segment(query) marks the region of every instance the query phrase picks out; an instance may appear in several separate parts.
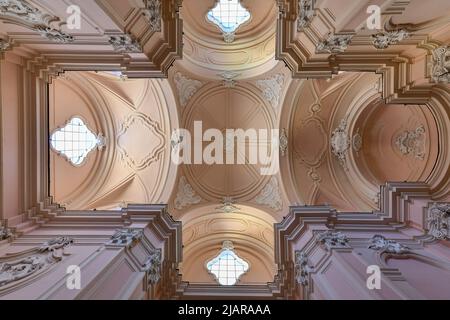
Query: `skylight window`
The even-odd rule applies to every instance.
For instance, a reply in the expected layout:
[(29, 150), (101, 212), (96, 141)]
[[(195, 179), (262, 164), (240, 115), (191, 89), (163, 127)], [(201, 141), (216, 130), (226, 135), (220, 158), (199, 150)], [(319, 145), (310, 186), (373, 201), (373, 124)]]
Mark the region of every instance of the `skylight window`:
[(227, 286), (231, 286), (236, 284), (239, 280), (242, 275), (246, 273), (249, 269), (249, 264), (238, 256), (234, 251), (233, 245), (231, 241), (224, 241), (223, 248), (219, 255), (207, 263), (207, 268), (211, 274), (213, 274), (220, 285)]
[(249, 11), (242, 6), (239, 0), (219, 0), (214, 8), (209, 11), (207, 15), (208, 20), (214, 23), (226, 34), (233, 34), (239, 27), (241, 25), (249, 20), (251, 16)]
[(62, 128), (57, 129), (50, 137), (50, 141), (51, 147), (54, 151), (63, 156), (71, 163), (76, 166), (82, 165), (89, 153), (97, 147), (100, 151), (105, 145), (104, 137), (100, 134), (96, 136), (85, 124), (81, 118), (74, 117)]

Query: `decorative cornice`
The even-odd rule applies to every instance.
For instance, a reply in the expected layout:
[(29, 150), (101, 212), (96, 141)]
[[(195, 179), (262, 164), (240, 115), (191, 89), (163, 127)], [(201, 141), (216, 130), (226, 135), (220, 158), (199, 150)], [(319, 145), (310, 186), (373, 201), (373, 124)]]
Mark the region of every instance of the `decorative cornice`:
[(177, 72), (174, 76), (174, 81), (179, 94), (179, 98), (180, 104), (183, 108), (187, 105), (189, 101), (194, 95), (202, 86), (203, 85), (201, 81), (190, 79), (183, 75), (179, 72)]
[(326, 39), (320, 41), (316, 48), (316, 53), (327, 53), (332, 54), (341, 53), (345, 52), (353, 37), (353, 35), (347, 34), (339, 34), (335, 35), (333, 34), (329, 34)]
[(442, 46), (432, 51), (432, 80), (436, 83), (450, 83), (450, 46)]
[(0, 16), (10, 17), (21, 21), (28, 24), (37, 25), (47, 25), (53, 21), (59, 21), (59, 18), (40, 12), (40, 10), (27, 2), (23, 0), (0, 0)]
[(315, 11), (314, 8), (315, 4), (315, 0), (298, 0), (298, 8), (299, 16), (297, 22), (297, 31), (301, 32), (302, 30), (310, 25), (312, 19), (313, 19)]
[(347, 119), (342, 119), (339, 126), (333, 131), (330, 142), (331, 142), (331, 146), (332, 152), (337, 158), (339, 162), (344, 169), (347, 169), (346, 159), (348, 151), (350, 148), (351, 143), (350, 138), (347, 132)]
[(143, 236), (143, 230), (141, 229), (129, 228), (125, 228), (123, 229), (117, 230), (116, 232), (106, 244), (106, 245), (118, 247), (122, 247), (131, 248), (141, 240)]
[(340, 232), (330, 231), (332, 230), (327, 230), (316, 235), (316, 241), (322, 244), (327, 250), (336, 249), (351, 248), (349, 244), (349, 241), (348, 236)]
[(280, 100), (280, 96), (282, 92), (284, 84), (285, 78), (284, 74), (277, 74), (269, 78), (262, 80), (258, 80), (256, 83), (257, 87), (262, 90), (263, 96), (272, 106), (276, 110), (279, 106)]
[(125, 34), (126, 35), (112, 36), (110, 37), (109, 42), (113, 47), (116, 52), (123, 53), (138, 53), (142, 52), (142, 49), (139, 43), (135, 40), (129, 35)]
[(375, 235), (370, 241), (368, 248), (374, 250), (382, 252), (380, 253), (401, 254), (405, 254), (410, 252), (410, 249), (394, 240), (389, 240), (384, 237), (385, 236), (379, 235)]
[(154, 285), (158, 283), (160, 281), (161, 277), (162, 257), (162, 253), (161, 249), (154, 249), (150, 254), (147, 259), (143, 266), (145, 273), (146, 271), (147, 285)]
[(197, 195), (196, 194), (191, 185), (189, 184), (184, 176), (182, 176), (179, 181), (178, 188), (178, 192), (176, 198), (174, 202), (174, 207), (179, 210), (181, 210), (186, 207), (197, 204), (201, 202), (201, 197)]
[(25, 26), (32, 29), (51, 41), (61, 43), (69, 43), (74, 41), (73, 36), (51, 26), (50, 23), (59, 22), (62, 20), (58, 17), (44, 13), (26, 1), (22, 0), (0, 0), (0, 16), (7, 17), (20, 21)]
[(13, 284), (18, 281), (23, 281), (48, 269), (56, 263), (60, 262), (65, 254), (62, 250), (73, 243), (72, 239), (65, 237), (59, 237), (54, 239), (53, 239), (46, 242), (41, 246), (32, 250), (30, 253), (28, 250), (28, 255), (24, 256), (13, 261), (8, 261), (0, 264), (0, 289), (5, 286)]
[(154, 32), (160, 32), (162, 23), (161, 22), (162, 18), (161, 7), (161, 0), (145, 0), (145, 9), (143, 10), (143, 14), (147, 21), (149, 25), (149, 29)]
[(426, 218), (426, 224), (429, 235), (438, 240), (450, 240), (450, 204), (448, 203), (442, 204), (434, 203), (428, 210)]
[(283, 207), (283, 202), (280, 194), (279, 185), (278, 181), (276, 177), (272, 177), (270, 180), (261, 192), (261, 194), (256, 197), (255, 200), (256, 203), (263, 206), (266, 206), (276, 211), (280, 211)]
[(42, 245), (39, 249), (40, 252), (44, 252), (48, 251), (49, 252), (64, 248), (73, 244), (74, 240), (73, 239), (68, 237), (63, 236), (61, 237), (54, 238), (50, 240), (49, 240), (42, 244)]
[(70, 43), (74, 41), (74, 37), (57, 29), (47, 26), (38, 26), (34, 29), (42, 36), (54, 42), (62, 43), (63, 44)]
[(384, 32), (373, 35), (373, 44), (375, 48), (380, 49), (385, 49), (389, 47), (390, 45), (394, 45), (397, 44), (405, 39), (409, 38), (411, 36), (410, 32), (404, 29), (400, 29), (402, 30), (399, 30)]

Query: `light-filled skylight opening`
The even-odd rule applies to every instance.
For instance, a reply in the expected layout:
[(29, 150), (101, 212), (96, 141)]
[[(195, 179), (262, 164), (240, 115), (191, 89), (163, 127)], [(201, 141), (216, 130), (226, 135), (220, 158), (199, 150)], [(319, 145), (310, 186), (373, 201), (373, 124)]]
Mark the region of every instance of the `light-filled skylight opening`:
[(83, 163), (90, 152), (96, 148), (102, 145), (103, 142), (101, 138), (93, 133), (80, 118), (74, 117), (63, 127), (58, 129), (51, 135), (50, 140), (51, 146), (54, 151), (67, 158), (74, 166), (79, 166)]
[(249, 269), (249, 265), (246, 261), (242, 259), (236, 254), (231, 246), (226, 247), (224, 242), (224, 248), (219, 254), (219, 255), (207, 263), (207, 268), (210, 273), (214, 275), (219, 284), (225, 286), (231, 286), (237, 284), (241, 276), (246, 273)]
[(250, 20), (251, 15), (249, 11), (241, 5), (240, 0), (219, 0), (214, 8), (209, 11), (207, 15), (208, 20), (218, 25), (221, 30), (225, 33), (234, 33), (239, 27), (241, 25)]

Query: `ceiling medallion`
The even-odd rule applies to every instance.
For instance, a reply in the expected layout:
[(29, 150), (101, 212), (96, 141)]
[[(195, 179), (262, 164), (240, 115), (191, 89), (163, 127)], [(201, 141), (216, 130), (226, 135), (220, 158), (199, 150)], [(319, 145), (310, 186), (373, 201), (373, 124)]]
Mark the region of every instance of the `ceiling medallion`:
[[(144, 170), (153, 163), (159, 160), (165, 148), (165, 136), (159, 123), (151, 119), (145, 114), (139, 112), (130, 113), (121, 125), (121, 129), (117, 137), (117, 146), (122, 160), (130, 167), (134, 170)], [(133, 142), (138, 140), (140, 138), (141, 144), (145, 149), (138, 146)]]
[(251, 16), (250, 12), (245, 8), (241, 5), (240, 0), (218, 0), (214, 8), (211, 9), (207, 14), (207, 20), (217, 25), (221, 30), (223, 34), (224, 40), (226, 43), (230, 43), (234, 42), (235, 38), (235, 33), (238, 28), (243, 24), (250, 20)]

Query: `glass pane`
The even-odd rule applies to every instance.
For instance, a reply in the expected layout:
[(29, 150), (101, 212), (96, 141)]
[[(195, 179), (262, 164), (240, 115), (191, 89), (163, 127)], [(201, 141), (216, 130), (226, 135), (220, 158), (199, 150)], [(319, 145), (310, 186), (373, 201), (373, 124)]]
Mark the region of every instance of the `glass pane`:
[(223, 249), (219, 255), (207, 263), (207, 268), (218, 280), (219, 284), (228, 286), (235, 285), (241, 276), (248, 271), (249, 267), (248, 263), (236, 255), (234, 251), (230, 249)]
[(250, 19), (250, 12), (241, 5), (239, 0), (220, 0), (216, 6), (216, 7), (209, 11), (207, 15), (208, 20), (218, 25), (221, 30), (226, 33), (232, 33), (236, 31), (240, 25), (246, 22)]
[(81, 165), (89, 153), (94, 149), (95, 149), (99, 142), (95, 134), (91, 132), (82, 119), (75, 117), (70, 120), (66, 126), (54, 132), (50, 138), (52, 148), (64, 156), (74, 165)]

